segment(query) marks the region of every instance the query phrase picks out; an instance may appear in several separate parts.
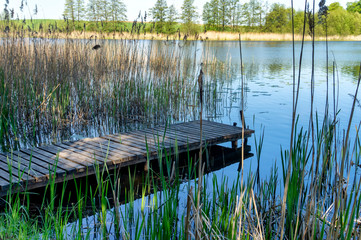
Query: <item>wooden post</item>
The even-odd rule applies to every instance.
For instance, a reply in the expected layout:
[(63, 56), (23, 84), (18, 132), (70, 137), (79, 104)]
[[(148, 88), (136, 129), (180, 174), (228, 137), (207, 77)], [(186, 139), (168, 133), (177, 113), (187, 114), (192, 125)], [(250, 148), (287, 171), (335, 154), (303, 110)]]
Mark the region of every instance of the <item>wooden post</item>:
[[(243, 110), (240, 110), (241, 122), (243, 122), (243, 124), (241, 125), (243, 125), (245, 129), (247, 129), (246, 126), (245, 117), (244, 119), (244, 114)], [(248, 141), (248, 138), (245, 138), (244, 141), (244, 145), (247, 145)]]
[(144, 169), (143, 169), (145, 173), (146, 171), (146, 174), (149, 170), (149, 165), (150, 163), (148, 159), (147, 159), (144, 165)]
[[(232, 149), (237, 150), (238, 146), (238, 140), (234, 140), (236, 141), (232, 141)], [(235, 122), (234, 121), (233, 126), (237, 126), (237, 123)]]

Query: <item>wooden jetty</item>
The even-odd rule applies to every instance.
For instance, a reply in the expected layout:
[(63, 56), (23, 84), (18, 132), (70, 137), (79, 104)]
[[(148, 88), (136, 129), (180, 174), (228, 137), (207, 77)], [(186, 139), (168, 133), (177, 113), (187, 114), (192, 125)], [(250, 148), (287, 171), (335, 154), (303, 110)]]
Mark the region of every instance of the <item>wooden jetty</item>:
[[(0, 154), (0, 196), (4, 196), (11, 187), (15, 190), (32, 189), (46, 185), (50, 177), (55, 178), (56, 183), (71, 179), (93, 174), (97, 165), (101, 168), (106, 164), (108, 169), (112, 169), (118, 167), (123, 167), (140, 163), (146, 163), (147, 159), (152, 160), (157, 159), (160, 150), (166, 150), (168, 154), (180, 153), (192, 150), (199, 149), (200, 143), (200, 121), (193, 121), (191, 122), (181, 123), (118, 134), (108, 135), (95, 138), (87, 138), (76, 141), (56, 144), (28, 149), (24, 149), (5, 154)], [(202, 129), (203, 145), (210, 146), (226, 142), (232, 142), (232, 146), (236, 146), (236, 142), (244, 136), (246, 138), (250, 137), (254, 131), (249, 129), (242, 130), (242, 128), (209, 121), (203, 120)]]

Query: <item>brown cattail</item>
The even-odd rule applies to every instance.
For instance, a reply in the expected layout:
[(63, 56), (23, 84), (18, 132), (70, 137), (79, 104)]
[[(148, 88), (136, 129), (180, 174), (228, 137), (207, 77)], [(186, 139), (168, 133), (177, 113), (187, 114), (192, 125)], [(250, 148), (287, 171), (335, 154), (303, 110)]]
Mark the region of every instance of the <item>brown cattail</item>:
[(97, 50), (101, 48), (101, 46), (97, 44), (98, 45), (96, 45), (91, 49), (96, 50)]

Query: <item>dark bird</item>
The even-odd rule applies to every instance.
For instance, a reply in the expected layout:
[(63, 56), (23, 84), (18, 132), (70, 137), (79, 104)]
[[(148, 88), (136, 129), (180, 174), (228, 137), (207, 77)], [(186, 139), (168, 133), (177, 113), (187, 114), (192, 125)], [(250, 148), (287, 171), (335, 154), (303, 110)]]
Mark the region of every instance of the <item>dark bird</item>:
[(101, 46), (100, 45), (96, 45), (91, 49), (96, 50), (97, 50), (101, 48)]

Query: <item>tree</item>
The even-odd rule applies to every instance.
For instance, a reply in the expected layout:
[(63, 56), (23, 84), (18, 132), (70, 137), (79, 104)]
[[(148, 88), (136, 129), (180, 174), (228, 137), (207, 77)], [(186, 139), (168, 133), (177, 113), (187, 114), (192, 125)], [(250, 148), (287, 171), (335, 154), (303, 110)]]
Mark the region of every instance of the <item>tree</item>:
[(348, 2), (347, 5), (347, 11), (352, 12), (356, 12), (361, 13), (361, 0), (360, 1), (352, 2)]
[(74, 22), (75, 20), (75, 1), (73, 0), (66, 0), (65, 5), (64, 12), (63, 14), (65, 18), (70, 19)]
[(265, 14), (264, 5), (263, 7), (262, 1), (258, 0), (250, 0), (249, 2), (242, 5), (242, 14), (244, 17), (244, 22), (248, 27), (253, 28), (257, 26), (261, 27), (263, 23), (263, 17)]
[(150, 12), (153, 19), (154, 20), (157, 32), (163, 32), (163, 28), (166, 20), (168, 8), (166, 1), (167, 0), (157, 0), (154, 7), (150, 9)]
[(168, 34), (169, 33), (174, 33), (175, 31), (174, 26), (176, 22), (178, 19), (178, 14), (176, 9), (174, 5), (171, 5), (168, 9), (167, 17), (167, 21), (166, 26)]
[(106, 25), (110, 18), (110, 0), (98, 0), (99, 16), (101, 21), (105, 21), (105, 23)]
[(228, 14), (229, 22), (232, 26), (232, 30), (234, 31), (236, 27), (236, 26), (240, 24), (241, 16), (241, 6), (238, 0), (230, 0), (229, 5), (229, 9)]
[(340, 4), (339, 2), (333, 2), (335, 3), (331, 3), (328, 8), (330, 12), (331, 11), (338, 10), (339, 9), (343, 9), (343, 8)]
[(228, 25), (228, 19), (229, 7), (230, 1), (228, 0), (219, 0), (219, 16), (223, 31), (225, 30), (225, 26)]
[(206, 2), (203, 7), (202, 19), (205, 26), (206, 25), (208, 27), (212, 26), (211, 14), (210, 3), (208, 2)]
[(76, 19), (78, 22), (84, 18), (85, 16), (85, 11), (84, 0), (75, 0), (74, 6), (74, 10), (76, 18)]
[(87, 8), (87, 17), (89, 21), (91, 21), (95, 22), (99, 21), (100, 17), (100, 12), (99, 1), (97, 0), (89, 0)]
[(266, 17), (265, 30), (268, 32), (275, 32), (282, 33), (286, 31), (286, 26), (288, 25), (289, 19), (290, 9), (285, 9), (285, 5), (276, 3), (271, 6), (271, 10)]
[(332, 3), (329, 7), (329, 13), (327, 18), (328, 22), (328, 31), (329, 35), (343, 35), (356, 34), (360, 34), (361, 21), (361, 17), (360, 13), (347, 10), (346, 10), (338, 4), (334, 4), (333, 6)]
[(183, 31), (187, 33), (188, 34), (192, 34), (197, 32), (197, 27), (195, 24), (196, 19), (197, 21), (198, 15), (196, 9), (196, 7), (192, 4), (194, 4), (194, 0), (184, 0), (182, 7), (181, 6), (182, 11), (181, 15), (181, 19), (183, 23)]
[(122, 0), (109, 0), (110, 2), (109, 7), (110, 5), (110, 17), (111, 21), (115, 22), (122, 21), (126, 21), (127, 17), (126, 13), (127, 11), (127, 10), (126, 6)]
[(109, 0), (109, 8), (110, 6), (109, 13), (109, 19), (112, 21), (113, 25), (113, 31), (116, 31), (117, 27), (116, 26), (118, 25), (119, 21), (125, 21), (126, 19), (126, 13), (127, 11), (126, 6), (123, 2), (122, 0)]
[(196, 12), (196, 7), (192, 4), (194, 4), (194, 0), (184, 0), (182, 7), (181, 6), (182, 11), (181, 16), (181, 20), (182, 20), (184, 24), (194, 24), (194, 23), (198, 17), (197, 10)]
[(208, 28), (212, 28), (217, 30), (219, 27), (220, 22), (219, 11), (219, 0), (211, 0), (211, 1), (206, 3), (203, 8), (203, 12), (202, 17), (204, 23), (206, 24)]

